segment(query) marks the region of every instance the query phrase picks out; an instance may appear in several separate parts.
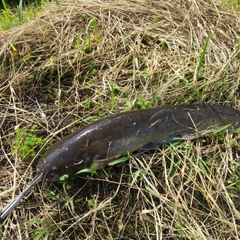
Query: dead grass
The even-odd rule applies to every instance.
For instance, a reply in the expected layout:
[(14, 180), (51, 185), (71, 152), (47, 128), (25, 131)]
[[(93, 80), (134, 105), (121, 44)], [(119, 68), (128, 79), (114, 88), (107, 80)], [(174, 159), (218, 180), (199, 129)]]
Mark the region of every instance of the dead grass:
[[(97, 118), (128, 109), (147, 107), (201, 102), (222, 103), (239, 109), (240, 84), (239, 75), (240, 69), (239, 56), (240, 17), (226, 9), (216, 0), (202, 1), (145, 1), (139, 0), (123, 1), (83, 1), (68, 0), (62, 2), (60, 7), (49, 5), (46, 12), (34, 20), (0, 34), (0, 131), (1, 135), (0, 174), (1, 179), (0, 194), (0, 210), (34, 177), (36, 162), (39, 158), (40, 153), (31, 161), (26, 161), (19, 155), (13, 155), (11, 151), (17, 128), (22, 127), (29, 133), (34, 123), (38, 126), (35, 134), (43, 139), (52, 138), (50, 144), (77, 128), (91, 121), (90, 116)], [(42, 239), (86, 239), (239, 239), (240, 225), (239, 184), (239, 162), (233, 160), (239, 158), (239, 133), (233, 135), (215, 136), (175, 145), (164, 146), (156, 151), (133, 154), (129, 162), (99, 171), (99, 175), (94, 177), (83, 175), (70, 182), (71, 189), (65, 189), (66, 185), (58, 184), (39, 185), (9, 216), (1, 227), (2, 239), (33, 239), (37, 236)], [(197, 74), (197, 67), (209, 30), (211, 36), (202, 67)], [(95, 17), (97, 21), (97, 31), (101, 41), (97, 41), (93, 26), (87, 27), (90, 21)], [(93, 48), (89, 50), (88, 36)], [(13, 51), (11, 44), (18, 50)]]

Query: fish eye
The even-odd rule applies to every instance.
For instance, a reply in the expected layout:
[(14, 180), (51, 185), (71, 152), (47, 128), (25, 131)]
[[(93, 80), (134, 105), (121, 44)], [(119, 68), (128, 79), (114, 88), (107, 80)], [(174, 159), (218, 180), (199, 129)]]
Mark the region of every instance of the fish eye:
[(57, 172), (58, 170), (59, 169), (55, 166), (53, 166), (52, 169), (53, 172)]

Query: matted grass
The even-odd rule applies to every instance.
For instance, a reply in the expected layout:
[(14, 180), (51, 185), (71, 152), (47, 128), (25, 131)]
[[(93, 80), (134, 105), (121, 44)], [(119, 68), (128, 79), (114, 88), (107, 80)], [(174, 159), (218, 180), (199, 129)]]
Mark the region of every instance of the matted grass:
[[(55, 4), (46, 5), (47, 10), (35, 19), (7, 31), (0, 32), (0, 121), (1, 131), (0, 178), (0, 209), (4, 208), (36, 174), (35, 166), (43, 151), (54, 142), (78, 128), (97, 119), (121, 111), (158, 106), (199, 103), (220, 103), (240, 109), (240, 60), (240, 17), (222, 6), (220, 2), (215, 0), (203, 1), (145, 1), (141, 0), (117, 1), (83, 1), (65, 0), (57, 8)], [(2, 239), (184, 239), (239, 239), (240, 226), (239, 181), (239, 145), (240, 133), (215, 134), (193, 141), (186, 141), (162, 146), (154, 152), (138, 152), (131, 155), (130, 160), (99, 171), (97, 175), (82, 174), (66, 183), (40, 184), (19, 205), (0, 226)]]

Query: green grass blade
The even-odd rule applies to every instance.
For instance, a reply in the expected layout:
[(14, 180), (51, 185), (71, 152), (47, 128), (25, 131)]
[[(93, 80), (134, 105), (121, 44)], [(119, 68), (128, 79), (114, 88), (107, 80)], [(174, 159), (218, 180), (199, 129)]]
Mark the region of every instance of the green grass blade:
[(6, 25), (10, 27), (15, 27), (17, 25), (12, 23), (1, 21), (0, 20), (0, 25)]
[(201, 54), (199, 62), (197, 67), (196, 76), (196, 80), (201, 69), (204, 59), (207, 47), (210, 39), (211, 34), (210, 30), (209, 32), (205, 42), (203, 50)]
[(5, 2), (5, 0), (2, 0), (3, 7), (5, 11), (5, 15), (6, 13), (9, 17), (10, 15), (10, 14), (7, 6)]
[(159, 193), (159, 192), (156, 191), (148, 186), (145, 186), (145, 189), (149, 192), (154, 196), (158, 198), (162, 197), (161, 196)]
[(87, 27), (86, 31), (88, 32), (90, 27), (91, 27), (92, 25), (93, 29), (95, 36), (96, 42), (99, 42), (99, 36), (97, 28), (97, 22), (96, 18), (94, 18), (90, 20)]
[(126, 161), (129, 160), (129, 157), (127, 156), (120, 158), (113, 161), (107, 164), (110, 166), (112, 166)]
[(60, 2), (57, 0), (55, 0), (56, 5), (59, 6), (60, 6)]
[(111, 99), (111, 104), (113, 108), (115, 105), (115, 92), (114, 87), (112, 81), (111, 81), (110, 85)]
[(22, 23), (23, 21), (23, 11), (22, 0), (20, 0), (18, 8), (18, 14), (19, 22)]
[(9, 42), (9, 44), (14, 52), (17, 52), (17, 48), (14, 46), (12, 42)]

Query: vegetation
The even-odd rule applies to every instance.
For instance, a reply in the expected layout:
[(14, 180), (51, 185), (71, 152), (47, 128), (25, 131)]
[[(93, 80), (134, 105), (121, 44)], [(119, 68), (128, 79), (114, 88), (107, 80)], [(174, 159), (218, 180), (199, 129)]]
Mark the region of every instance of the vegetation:
[(20, 128), (19, 127), (16, 131), (16, 135), (13, 144), (12, 149), (12, 153), (15, 154), (20, 154), (21, 157), (27, 159), (31, 159), (37, 154), (36, 149), (40, 144), (44, 142), (41, 138), (37, 137), (36, 136), (36, 129), (37, 125), (34, 124), (31, 128), (29, 133), (24, 130), (26, 129)]
[[(240, 24), (236, 2), (214, 0), (182, 1), (159, 0), (145, 1), (141, 0), (117, 1), (80, 1), (70, 0), (48, 3), (42, 0), (39, 4), (25, 6), (20, 0), (16, 11), (6, 5), (0, 16), (0, 106), (0, 145), (0, 174), (1, 178), (0, 193), (0, 209), (4, 208), (36, 174), (35, 166), (44, 149), (75, 130), (98, 119), (116, 112), (160, 106), (200, 103), (220, 103), (240, 109), (240, 54)], [(140, 151), (116, 160), (108, 167), (102, 170), (91, 169), (82, 171), (72, 179), (64, 175), (58, 183), (39, 184), (29, 195), (11, 214), (0, 227), (0, 238), (5, 239), (187, 239), (240, 239), (240, 206), (239, 202), (240, 184), (239, 142), (240, 133), (238, 129), (233, 133), (225, 133), (215, 132), (197, 140), (178, 142), (161, 146), (155, 151), (146, 152)]]
[[(35, 18), (37, 15), (45, 10), (44, 5), (45, 7), (45, 4), (51, 2), (48, 0), (40, 0), (30, 1), (26, 2), (22, 0), (14, 1), (7, 1), (3, 0), (1, 1), (0, 10), (0, 30), (5, 30), (19, 25), (25, 23), (23, 22), (28, 21), (31, 19)], [(59, 1), (55, 0), (55, 2), (59, 7)]]

